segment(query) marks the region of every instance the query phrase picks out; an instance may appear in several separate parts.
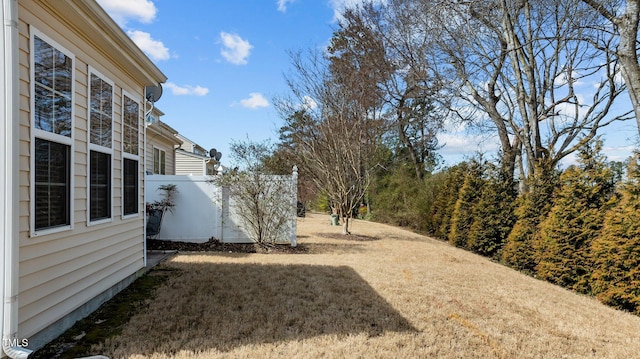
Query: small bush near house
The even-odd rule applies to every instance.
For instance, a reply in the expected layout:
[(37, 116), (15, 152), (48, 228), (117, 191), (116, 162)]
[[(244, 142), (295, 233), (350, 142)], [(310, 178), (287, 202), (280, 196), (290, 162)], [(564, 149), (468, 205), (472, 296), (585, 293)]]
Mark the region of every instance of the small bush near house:
[(292, 220), (291, 216), (295, 216), (296, 210), (293, 196), (296, 195), (296, 188), (291, 183), (289, 176), (274, 175), (265, 168), (264, 162), (273, 151), (271, 147), (267, 142), (259, 143), (247, 141), (245, 142), (233, 142), (231, 146), (231, 157), (237, 166), (234, 170), (226, 172), (221, 175), (213, 177), (212, 182), (221, 187), (228, 189), (230, 197), (236, 201), (235, 211), (241, 219), (251, 238), (259, 245), (265, 247), (274, 246), (278, 240), (282, 240), (282, 234)]

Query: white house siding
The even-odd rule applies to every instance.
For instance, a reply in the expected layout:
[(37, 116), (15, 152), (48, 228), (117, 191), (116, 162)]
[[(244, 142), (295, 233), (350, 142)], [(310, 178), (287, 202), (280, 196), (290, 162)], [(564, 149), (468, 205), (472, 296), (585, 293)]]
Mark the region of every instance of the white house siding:
[(175, 154), (175, 159), (176, 163), (175, 174), (178, 175), (197, 176), (201, 176), (206, 175), (205, 170), (205, 162), (204, 157), (193, 154), (186, 153), (178, 149)]
[[(19, 337), (29, 338), (67, 315), (95, 297), (135, 274), (144, 266), (144, 252), (143, 187), (139, 188), (139, 214), (122, 219), (121, 123), (122, 119), (122, 90), (142, 99), (144, 86), (150, 84), (151, 74), (158, 78), (156, 83), (164, 81), (159, 70), (119, 64), (116, 59), (127, 58), (127, 49), (106, 49), (98, 47), (99, 43), (119, 44), (112, 40), (102, 41), (100, 36), (118, 34), (116, 24), (94, 19), (102, 10), (91, 4), (87, 5), (81, 0), (58, 0), (51, 2), (19, 0), (20, 90), (20, 159), (19, 294)], [(72, 229), (50, 234), (31, 236), (30, 219), (30, 160), (31, 142), (30, 128), (32, 120), (30, 113), (30, 27), (35, 28), (74, 54), (74, 121), (72, 174), (74, 175)], [(87, 90), (89, 65), (113, 82), (113, 113), (112, 194), (111, 221), (94, 225), (87, 225)], [(140, 136), (140, 152), (139, 182), (141, 187), (144, 179), (143, 167), (144, 153)], [(140, 102), (140, 119), (144, 107)], [(140, 57), (134, 53), (129, 58)], [(144, 120), (139, 125), (142, 132)], [(90, 23), (100, 28), (89, 27)]]

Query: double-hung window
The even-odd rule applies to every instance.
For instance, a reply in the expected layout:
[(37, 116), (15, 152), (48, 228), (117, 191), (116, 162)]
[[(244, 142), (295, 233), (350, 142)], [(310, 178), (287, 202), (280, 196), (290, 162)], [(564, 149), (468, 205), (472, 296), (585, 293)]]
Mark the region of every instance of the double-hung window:
[(126, 94), (124, 94), (122, 99), (123, 107), (122, 131), (123, 135), (123, 170), (123, 179), (122, 183), (123, 189), (123, 216), (129, 216), (138, 214), (139, 206), (139, 162), (140, 140), (139, 130), (140, 108), (139, 103)]
[(73, 198), (73, 142), (74, 64), (74, 55), (31, 26), (31, 98), (32, 119), (31, 144), (32, 153), (31, 164), (31, 194), (33, 199), (31, 203), (31, 233), (34, 235), (72, 228)]
[(158, 148), (154, 148), (153, 164), (153, 172), (154, 174), (158, 174), (165, 175), (166, 173), (166, 153), (165, 151)]
[(89, 189), (88, 202), (88, 218), (90, 224), (99, 221), (104, 221), (112, 219), (112, 176), (113, 138), (113, 83), (95, 70), (90, 68), (89, 75), (89, 92), (88, 96), (89, 102), (88, 118), (89, 122), (88, 141), (89, 162), (88, 185)]

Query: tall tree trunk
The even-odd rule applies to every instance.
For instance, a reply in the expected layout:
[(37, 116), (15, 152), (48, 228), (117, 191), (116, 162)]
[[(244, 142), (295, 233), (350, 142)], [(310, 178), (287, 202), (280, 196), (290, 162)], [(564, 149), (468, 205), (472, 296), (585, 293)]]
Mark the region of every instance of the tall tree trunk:
[(625, 12), (619, 19), (617, 24), (620, 32), (620, 41), (617, 52), (622, 66), (622, 76), (628, 88), (627, 90), (634, 110), (639, 133), (640, 135), (640, 66), (636, 49), (638, 30), (638, 24), (640, 17), (639, 13), (640, 9), (640, 0), (627, 0)]
[(349, 217), (347, 216), (345, 217), (344, 218), (343, 225), (343, 229), (342, 234), (344, 235), (348, 235), (350, 234), (349, 229)]
[(628, 88), (627, 91), (631, 101), (636, 119), (638, 132), (640, 135), (640, 65), (638, 61), (637, 48), (637, 40), (640, 17), (640, 0), (625, 0), (625, 12), (619, 17), (617, 17), (605, 7), (607, 0), (582, 0), (610, 22), (616, 27), (619, 33), (619, 44), (617, 49), (605, 49), (605, 51), (613, 51), (619, 60), (622, 68), (622, 76)]

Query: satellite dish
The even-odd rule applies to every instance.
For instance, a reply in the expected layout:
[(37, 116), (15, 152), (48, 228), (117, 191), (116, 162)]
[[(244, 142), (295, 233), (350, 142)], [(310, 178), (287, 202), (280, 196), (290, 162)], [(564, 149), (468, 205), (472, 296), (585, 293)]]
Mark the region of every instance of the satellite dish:
[(151, 102), (154, 103), (158, 101), (162, 95), (163, 90), (161, 84), (159, 84), (155, 86), (146, 86), (145, 89), (145, 96), (146, 100)]
[(222, 154), (221, 152), (217, 152), (215, 156), (216, 161), (219, 161), (221, 158)]
[(210, 149), (209, 153), (209, 157), (214, 158), (215, 158), (217, 152), (215, 148), (211, 148), (213, 149)]

